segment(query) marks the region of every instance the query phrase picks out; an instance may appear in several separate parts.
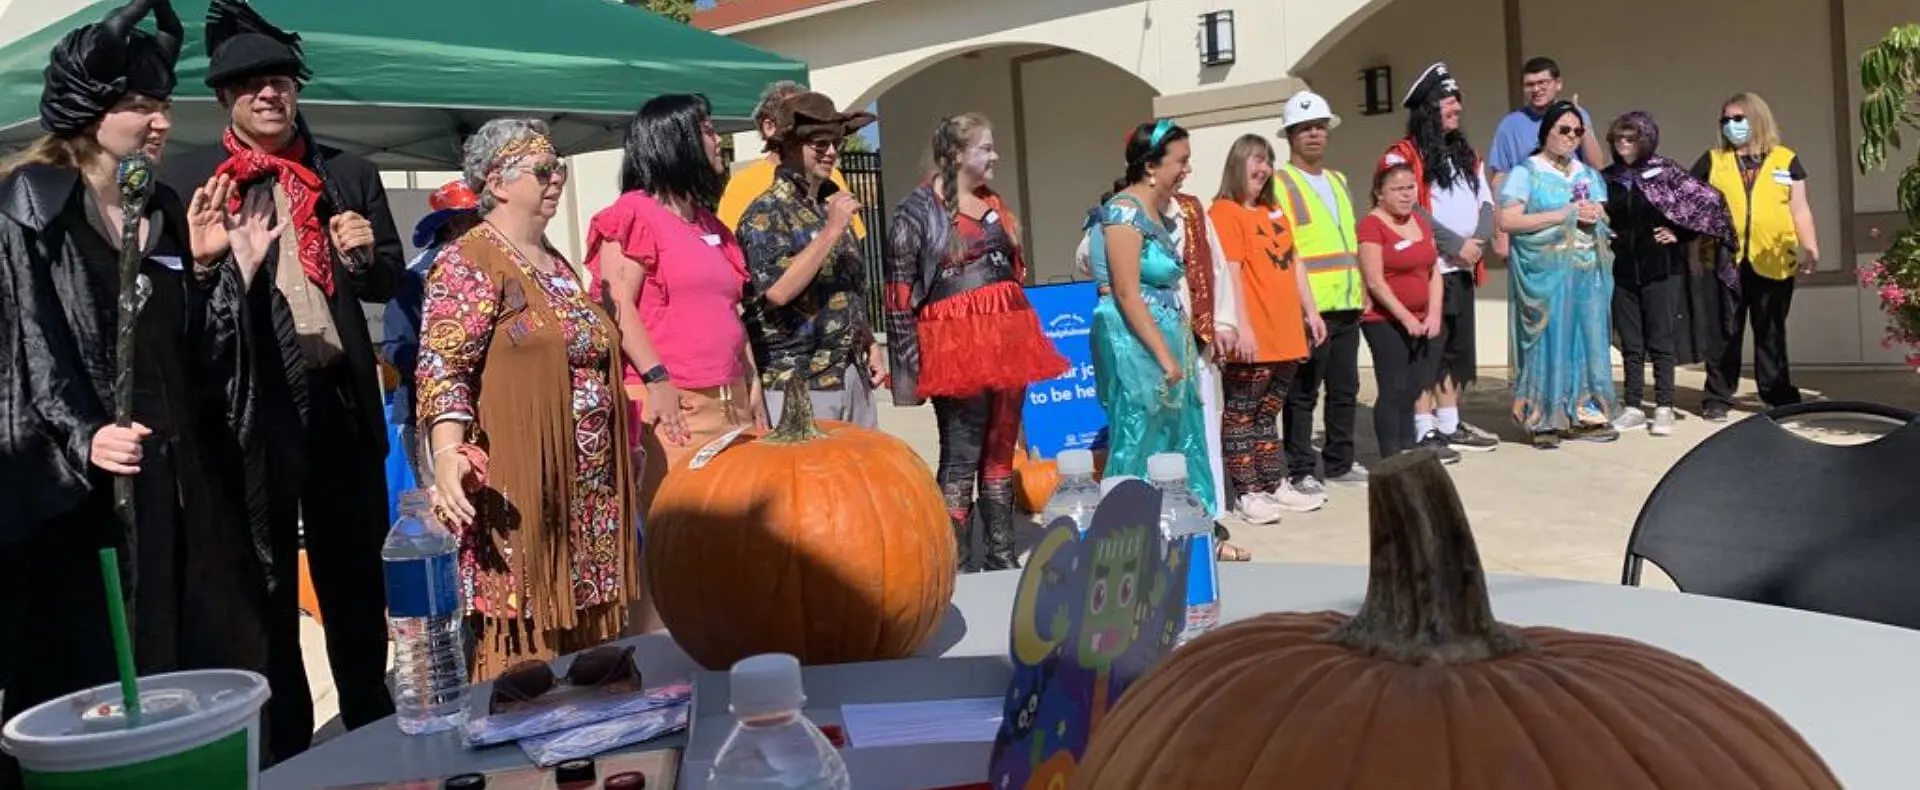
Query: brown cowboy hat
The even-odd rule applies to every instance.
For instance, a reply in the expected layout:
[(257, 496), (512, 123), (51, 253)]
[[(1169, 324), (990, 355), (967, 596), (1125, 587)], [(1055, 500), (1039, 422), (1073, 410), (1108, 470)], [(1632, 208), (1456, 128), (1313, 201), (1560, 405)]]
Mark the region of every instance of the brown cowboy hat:
[(773, 114), (776, 131), (767, 144), (770, 150), (790, 140), (808, 138), (823, 132), (847, 136), (877, 120), (874, 114), (867, 112), (842, 113), (835, 106), (831, 98), (816, 92), (803, 92), (794, 95), (779, 103)]

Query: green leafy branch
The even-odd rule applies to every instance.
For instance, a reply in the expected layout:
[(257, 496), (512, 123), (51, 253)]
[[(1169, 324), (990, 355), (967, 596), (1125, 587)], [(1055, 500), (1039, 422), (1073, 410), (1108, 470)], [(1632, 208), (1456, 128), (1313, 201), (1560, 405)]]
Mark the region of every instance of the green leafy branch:
[[(1857, 152), (1857, 165), (1863, 173), (1884, 167), (1891, 151), (1901, 149), (1903, 130), (1920, 131), (1920, 23), (1893, 28), (1881, 42), (1860, 57), (1860, 77), (1863, 94), (1859, 110), (1863, 134)], [(1904, 170), (1896, 185), (1896, 203), (1906, 218), (1906, 228), (1895, 236), (1879, 260), (1861, 271), (1861, 284), (1876, 291), (1890, 320), (1886, 343), (1906, 345), (1914, 350), (1907, 362), (1920, 368), (1920, 161), (1916, 161)]]

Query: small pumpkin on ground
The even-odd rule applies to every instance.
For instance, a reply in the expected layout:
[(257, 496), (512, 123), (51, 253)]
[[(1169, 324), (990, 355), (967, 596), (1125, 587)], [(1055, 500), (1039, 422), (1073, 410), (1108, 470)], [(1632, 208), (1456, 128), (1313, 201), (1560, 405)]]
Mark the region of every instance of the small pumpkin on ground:
[(949, 606), (955, 581), (956, 547), (944, 500), (929, 468), (907, 444), (887, 434), (843, 423), (816, 423), (803, 376), (787, 389), (779, 426), (761, 437), (741, 437), (699, 469), (688, 468), (697, 452), (666, 475), (645, 521), (645, 552), (650, 594), (665, 625), (687, 654), (709, 669), (724, 670), (741, 658), (766, 652), (789, 652), (807, 665), (907, 658), (935, 631)]
[(1446, 473), (1430, 452), (1396, 456), (1376, 468), (1369, 487), (1372, 561), (1365, 601), (1353, 617), (1331, 612), (1269, 614), (1232, 624), (1191, 642), (1133, 686), (1095, 734), (1070, 786), (1078, 790), (1175, 787), (1379, 790), (1725, 790), (1823, 790), (1841, 786), (1819, 756), (1776, 713), (1689, 659), (1632, 640), (1547, 627), (1512, 627), (1494, 621), (1482, 567), (1460, 500)]
[(1047, 501), (1058, 487), (1060, 480), (1057, 462), (1052, 460), (1039, 460), (1032, 458), (1024, 447), (1016, 447), (1013, 464), (1015, 503), (1021, 512), (1031, 514), (1042, 513)]

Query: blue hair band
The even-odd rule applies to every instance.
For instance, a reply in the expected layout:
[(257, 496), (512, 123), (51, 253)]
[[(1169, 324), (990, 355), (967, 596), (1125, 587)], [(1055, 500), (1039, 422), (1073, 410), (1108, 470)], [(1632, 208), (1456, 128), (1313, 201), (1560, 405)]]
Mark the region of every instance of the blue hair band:
[(1161, 119), (1157, 121), (1149, 140), (1149, 151), (1157, 149), (1174, 127), (1172, 119)]

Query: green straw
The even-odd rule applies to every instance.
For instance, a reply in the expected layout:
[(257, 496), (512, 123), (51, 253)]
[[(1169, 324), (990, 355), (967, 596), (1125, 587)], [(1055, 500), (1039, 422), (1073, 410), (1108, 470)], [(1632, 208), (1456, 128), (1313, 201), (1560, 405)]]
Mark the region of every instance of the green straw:
[(119, 573), (117, 550), (111, 547), (100, 550), (99, 555), (101, 570), (106, 589), (106, 598), (123, 699), (125, 717), (129, 728), (140, 727), (142, 714), (136, 673)]

